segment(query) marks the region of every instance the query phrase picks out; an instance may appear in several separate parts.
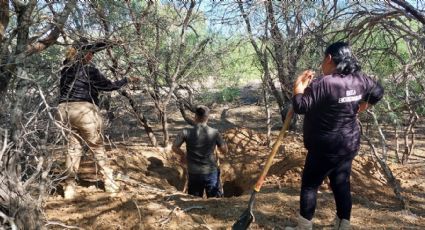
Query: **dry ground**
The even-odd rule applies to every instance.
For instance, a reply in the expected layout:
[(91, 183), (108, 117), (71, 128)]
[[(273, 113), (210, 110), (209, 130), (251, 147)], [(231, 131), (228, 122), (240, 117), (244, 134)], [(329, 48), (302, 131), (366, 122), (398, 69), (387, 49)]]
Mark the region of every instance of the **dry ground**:
[[(225, 106), (218, 105), (212, 108), (211, 125), (219, 128), (225, 135), (231, 150), (228, 155), (221, 158), (226, 197), (221, 199), (196, 199), (181, 192), (184, 186), (185, 176), (184, 169), (174, 161), (171, 153), (166, 149), (148, 147), (146, 136), (129, 113), (122, 110), (106, 131), (109, 136), (108, 154), (113, 160), (114, 168), (120, 173), (119, 178), (123, 190), (115, 196), (105, 193), (93, 184), (83, 183), (79, 189), (79, 197), (69, 201), (62, 198), (60, 188), (50, 197), (45, 206), (45, 211), (49, 229), (62, 229), (66, 226), (87, 229), (229, 229), (246, 207), (249, 197), (249, 191), (269, 151), (265, 138), (265, 121), (261, 107), (253, 105)], [(352, 184), (353, 198), (352, 224), (354, 229), (425, 229), (425, 142), (421, 142), (410, 164), (406, 166), (390, 164), (403, 189), (403, 194), (409, 202), (410, 211), (404, 211), (401, 207), (378, 164), (371, 158), (369, 146), (362, 146), (359, 156), (353, 166)], [(286, 140), (275, 161), (265, 185), (256, 200), (255, 211), (256, 222), (251, 225), (251, 229), (283, 229), (285, 225), (294, 225), (298, 207), (300, 179), (305, 151), (302, 145), (302, 138), (299, 134), (291, 133)], [(335, 211), (332, 194), (325, 183), (320, 190), (314, 223), (315, 229), (330, 229)], [(172, 136), (185, 125), (177, 112), (170, 119)], [(277, 134), (280, 123), (275, 110), (273, 116), (273, 138)], [(152, 114), (151, 119), (156, 119)]]

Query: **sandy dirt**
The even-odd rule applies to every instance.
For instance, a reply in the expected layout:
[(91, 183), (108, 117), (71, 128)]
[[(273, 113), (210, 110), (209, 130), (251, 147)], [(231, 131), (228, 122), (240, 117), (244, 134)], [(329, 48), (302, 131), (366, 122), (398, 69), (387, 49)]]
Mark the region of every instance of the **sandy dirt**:
[[(270, 151), (265, 134), (265, 121), (261, 116), (263, 108), (255, 105), (245, 105), (232, 107), (218, 106), (212, 109), (211, 125), (219, 128), (228, 143), (230, 151), (226, 156), (220, 156), (222, 179), (226, 197), (219, 199), (198, 199), (183, 193), (186, 177), (184, 168), (179, 165), (168, 149), (148, 147), (145, 135), (128, 113), (124, 113), (111, 123), (106, 133), (110, 136), (107, 151), (118, 177), (122, 190), (117, 194), (113, 195), (103, 192), (101, 182), (81, 182), (78, 188), (78, 197), (73, 200), (64, 200), (60, 186), (50, 197), (44, 206), (49, 229), (64, 229), (65, 226), (86, 229), (229, 229), (247, 207), (250, 191)], [(388, 162), (403, 190), (403, 194), (409, 202), (410, 211), (403, 210), (378, 163), (373, 159), (368, 146), (363, 145), (353, 164), (353, 172), (351, 181), (353, 197), (352, 224), (354, 229), (425, 229), (425, 151), (420, 144), (411, 163), (405, 166)], [(298, 208), (301, 174), (306, 152), (299, 134), (291, 132), (279, 151), (261, 193), (257, 195), (254, 214), (256, 218), (250, 229), (284, 229), (285, 225), (295, 225)], [(320, 190), (314, 222), (315, 229), (331, 229), (335, 211), (333, 196), (328, 186), (325, 182)], [(93, 162), (88, 158), (80, 171), (80, 178), (95, 181), (96, 175)], [(176, 113), (171, 119), (173, 126), (171, 130), (173, 135), (185, 124)], [(274, 110), (273, 117), (274, 127), (272, 141), (277, 136), (279, 125), (279, 117)], [(118, 135), (117, 126), (126, 130), (122, 136)]]

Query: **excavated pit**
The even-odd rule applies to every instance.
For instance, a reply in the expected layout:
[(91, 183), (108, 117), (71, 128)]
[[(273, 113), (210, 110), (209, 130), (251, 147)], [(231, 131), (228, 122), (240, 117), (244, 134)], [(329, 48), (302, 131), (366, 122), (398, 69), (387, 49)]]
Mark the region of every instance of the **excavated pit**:
[[(220, 156), (221, 182), (225, 197), (232, 197), (247, 194), (251, 191), (271, 150), (267, 144), (267, 139), (265, 135), (257, 133), (250, 129), (244, 128), (236, 128), (225, 131), (223, 135), (229, 147), (228, 155)], [(141, 149), (122, 148), (108, 149), (107, 153), (111, 160), (111, 166), (115, 171), (135, 181), (151, 185), (160, 189), (171, 189), (184, 191), (186, 182), (185, 170), (175, 160), (172, 153), (165, 154), (154, 148), (145, 147)], [(299, 188), (306, 152), (300, 136), (290, 134), (284, 139), (283, 144), (278, 152), (266, 178), (265, 185), (269, 184), (295, 188)], [(352, 171), (352, 191), (361, 194), (378, 197), (380, 193), (370, 189), (364, 189), (361, 185), (366, 181), (373, 187), (386, 187), (386, 178), (376, 161), (369, 155), (364, 154), (355, 158)], [(79, 171), (79, 185), (84, 187), (95, 186), (102, 189), (103, 185), (100, 174), (96, 172), (96, 167), (91, 155), (83, 157)], [(62, 169), (58, 174), (62, 174), (65, 167), (64, 160), (58, 169)], [(368, 149), (361, 149), (360, 153), (368, 152)], [(370, 181), (370, 175), (374, 175), (375, 179)], [(62, 188), (58, 187), (56, 192), (60, 193)], [(328, 185), (321, 188), (329, 190)], [(276, 139), (275, 135), (272, 140)]]
[(252, 188), (256, 180), (266, 157), (269, 152), (266, 136), (257, 133), (252, 130), (245, 128), (234, 128), (226, 131), (223, 136), (228, 146), (229, 152), (225, 156), (221, 156), (220, 162), (221, 174), (221, 179), (223, 184), (224, 196), (226, 197), (239, 196), (249, 192)]

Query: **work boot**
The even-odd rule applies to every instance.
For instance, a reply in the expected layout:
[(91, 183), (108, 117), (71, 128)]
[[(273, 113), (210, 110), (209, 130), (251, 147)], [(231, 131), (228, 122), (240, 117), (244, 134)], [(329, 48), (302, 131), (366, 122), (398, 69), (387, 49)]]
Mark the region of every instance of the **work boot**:
[(349, 230), (351, 229), (350, 222), (350, 221), (345, 219), (341, 219), (338, 217), (336, 217), (334, 223), (334, 230)]
[(310, 221), (306, 219), (300, 215), (299, 214), (297, 222), (297, 226), (295, 227), (285, 227), (285, 230), (312, 230), (312, 221)]
[(113, 173), (112, 169), (107, 169), (103, 171), (104, 177), (104, 182), (105, 192), (112, 193), (118, 193), (120, 189), (119, 183), (114, 180), (113, 177)]
[(64, 189), (64, 199), (70, 200), (75, 198), (76, 194), (75, 188), (76, 186), (75, 182), (71, 182), (67, 183)]

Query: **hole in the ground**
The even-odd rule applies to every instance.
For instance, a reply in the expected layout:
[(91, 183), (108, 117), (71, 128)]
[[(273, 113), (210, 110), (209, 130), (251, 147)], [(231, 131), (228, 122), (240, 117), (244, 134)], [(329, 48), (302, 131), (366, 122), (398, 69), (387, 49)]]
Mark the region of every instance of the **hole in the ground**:
[(160, 159), (153, 157), (149, 157), (148, 160), (150, 163), (148, 167), (148, 172), (145, 174), (149, 176), (154, 176), (160, 178), (166, 179), (168, 183), (176, 188), (181, 192), (184, 188), (185, 183), (185, 179), (177, 169), (172, 167), (168, 167), (164, 166), (164, 162)]
[(240, 186), (234, 181), (225, 181), (223, 185), (224, 197), (242, 196), (240, 195), (242, 195), (244, 191), (241, 186)]

